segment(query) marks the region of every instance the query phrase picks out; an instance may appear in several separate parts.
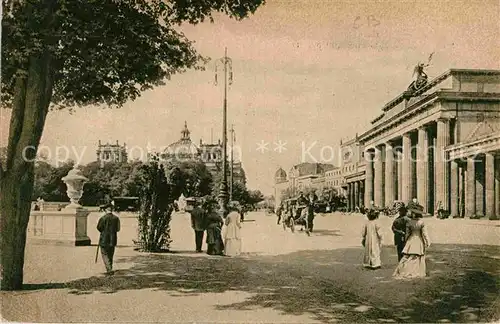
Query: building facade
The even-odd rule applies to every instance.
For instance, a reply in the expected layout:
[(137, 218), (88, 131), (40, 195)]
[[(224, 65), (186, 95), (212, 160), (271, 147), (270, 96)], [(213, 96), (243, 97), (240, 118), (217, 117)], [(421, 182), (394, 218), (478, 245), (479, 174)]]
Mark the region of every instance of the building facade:
[(365, 168), (364, 203), (367, 207), (372, 200), (379, 207), (390, 206), (396, 199), (406, 202), (416, 197), (427, 213), (434, 214), (440, 209), (447, 211), (454, 217), (475, 217), (486, 216), (496, 219), (500, 214), (500, 70), (478, 70), (452, 69), (426, 84), (423, 88), (411, 93), (405, 92), (384, 106), (383, 113), (372, 121), (372, 127), (358, 138), (360, 145), (364, 146)]
[(364, 206), (365, 171), (365, 166), (363, 145), (359, 142), (357, 134), (356, 137), (350, 140), (341, 143), (340, 149), (341, 155), (341, 168), (340, 166), (342, 182), (341, 188), (347, 203), (347, 208), (349, 211), (353, 211)]
[(302, 163), (296, 165), (291, 168), (288, 174), (280, 167), (276, 172), (274, 182), (274, 195), (277, 208), (283, 199), (283, 195), (288, 192), (289, 195), (296, 196), (299, 192), (312, 189), (318, 193), (322, 191), (324, 188), (328, 187), (326, 179), (326, 173), (335, 169), (334, 165), (321, 163)]
[(106, 162), (125, 163), (128, 161), (128, 157), (127, 153), (126, 144), (120, 145), (118, 141), (116, 141), (116, 144), (109, 144), (111, 143), (102, 144), (100, 139), (98, 143), (98, 148), (96, 153), (97, 155), (97, 161), (102, 162)]
[[(177, 141), (167, 146), (160, 156), (163, 161), (200, 161), (204, 163), (210, 173), (214, 176), (222, 172), (223, 148), (220, 140), (216, 143), (203, 143), (202, 139), (200, 142), (199, 147), (193, 143), (190, 137), (190, 132), (187, 126), (187, 122), (185, 122), (184, 127), (181, 131), (181, 138)], [(227, 175), (229, 180), (232, 172), (234, 182), (246, 183), (246, 176), (241, 161), (235, 160), (232, 164), (228, 161)]]

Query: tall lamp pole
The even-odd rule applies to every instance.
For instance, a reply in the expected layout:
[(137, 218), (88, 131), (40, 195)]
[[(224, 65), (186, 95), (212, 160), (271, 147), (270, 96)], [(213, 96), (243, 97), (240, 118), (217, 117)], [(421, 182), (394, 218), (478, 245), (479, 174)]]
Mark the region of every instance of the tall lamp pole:
[(233, 199), (233, 187), (234, 182), (233, 178), (234, 166), (234, 138), (235, 140), (234, 131), (234, 125), (232, 125), (231, 128), (231, 147), (230, 170), (230, 192), (229, 190), (230, 201), (234, 200)]
[[(223, 58), (218, 59), (215, 63), (215, 83), (217, 86), (217, 71), (218, 65), (222, 65), (224, 72), (224, 89), (223, 112), (223, 119), (222, 142), (223, 147), (222, 158), (223, 158), (222, 165), (222, 170), (223, 176), (219, 195), (219, 199), (220, 211), (223, 217), (226, 217), (227, 213), (228, 194), (227, 177), (227, 96), (228, 82), (230, 86), (232, 83), (232, 61), (227, 55), (227, 48), (225, 48), (225, 54)], [(228, 71), (229, 73), (229, 81), (228, 78)]]

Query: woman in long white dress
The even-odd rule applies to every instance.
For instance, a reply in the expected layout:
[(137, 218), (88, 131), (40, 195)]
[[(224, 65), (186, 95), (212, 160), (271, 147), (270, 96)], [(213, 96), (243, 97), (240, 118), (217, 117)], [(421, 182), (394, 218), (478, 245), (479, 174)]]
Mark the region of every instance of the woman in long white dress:
[(367, 214), (368, 220), (363, 226), (362, 235), (362, 243), (364, 250), (363, 267), (371, 269), (377, 269), (381, 267), (381, 253), (382, 237), (381, 233), (380, 226), (377, 221), (379, 212), (374, 210), (370, 210)]
[(241, 219), (237, 204), (230, 203), (228, 207), (229, 213), (226, 218), (225, 222), (226, 228), (224, 239), (225, 239), (224, 246), (225, 244), (225, 256), (237, 256), (241, 254)]
[(426, 250), (430, 247), (430, 242), (426, 226), (422, 218), (423, 216), (423, 207), (417, 204), (412, 206), (408, 205), (408, 210), (411, 214), (409, 224), (407, 225), (406, 236), (407, 237), (405, 246), (402, 252), (403, 256), (396, 269), (393, 274), (393, 277), (397, 279), (406, 279), (421, 278), (426, 276), (426, 263), (425, 258)]

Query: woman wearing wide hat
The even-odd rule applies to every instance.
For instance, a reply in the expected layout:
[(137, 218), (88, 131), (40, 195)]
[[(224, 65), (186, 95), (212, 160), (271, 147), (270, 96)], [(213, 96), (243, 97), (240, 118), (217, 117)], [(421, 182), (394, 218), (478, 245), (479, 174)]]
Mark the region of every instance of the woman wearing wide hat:
[(425, 254), (430, 245), (429, 237), (427, 232), (427, 228), (422, 218), (423, 216), (423, 207), (416, 203), (410, 202), (407, 207), (410, 218), (406, 232), (406, 243), (402, 253), (403, 253), (403, 257), (399, 263), (393, 275), (397, 279), (407, 279), (425, 277), (426, 275), (426, 269)]
[(236, 202), (233, 201), (228, 204), (228, 209), (229, 213), (225, 220), (226, 229), (225, 227), (224, 241), (225, 255), (228, 256), (237, 256), (241, 254), (241, 233), (240, 210), (241, 206)]

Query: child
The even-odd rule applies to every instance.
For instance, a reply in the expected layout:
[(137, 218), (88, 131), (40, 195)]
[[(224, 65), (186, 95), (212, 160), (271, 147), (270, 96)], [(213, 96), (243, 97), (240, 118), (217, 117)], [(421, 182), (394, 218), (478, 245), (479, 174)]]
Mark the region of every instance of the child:
[(362, 236), (362, 244), (364, 247), (364, 253), (363, 266), (367, 268), (373, 269), (377, 269), (381, 267), (381, 259), (380, 255), (381, 253), (382, 237), (380, 231), (380, 227), (377, 221), (379, 213), (371, 209), (367, 214), (368, 220), (363, 227)]

